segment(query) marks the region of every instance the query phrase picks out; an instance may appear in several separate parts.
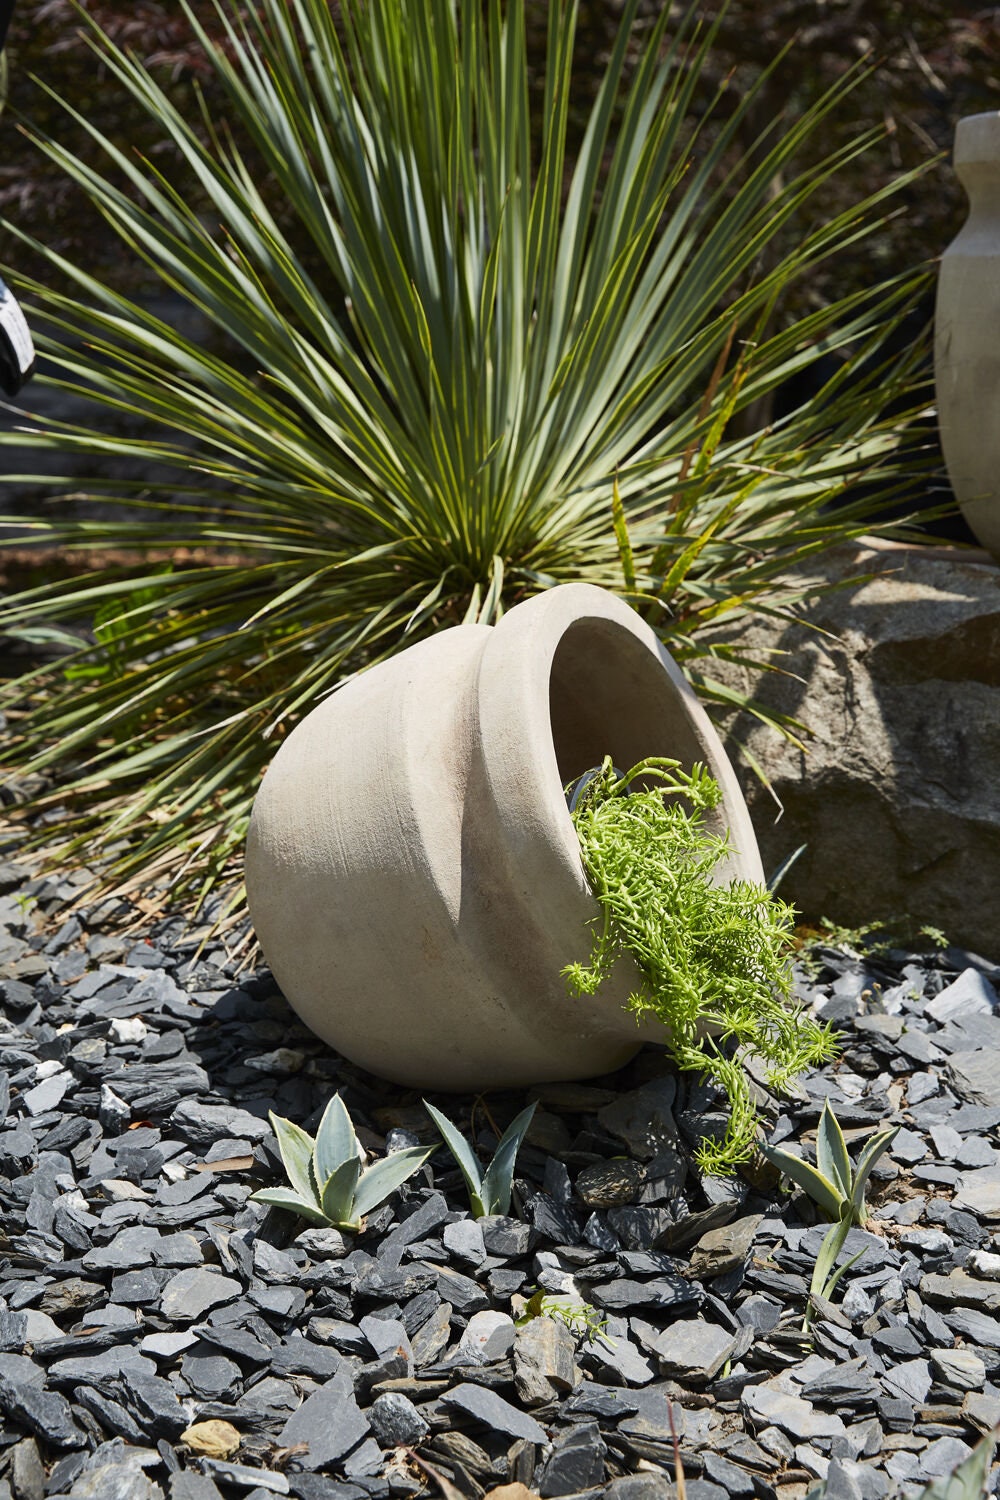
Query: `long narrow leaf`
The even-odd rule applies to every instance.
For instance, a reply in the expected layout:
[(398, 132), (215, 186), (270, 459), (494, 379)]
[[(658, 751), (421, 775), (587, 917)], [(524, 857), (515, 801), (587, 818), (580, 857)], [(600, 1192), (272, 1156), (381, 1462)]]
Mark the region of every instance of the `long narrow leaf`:
[(305, 1218), (311, 1222), (326, 1225), (330, 1219), (315, 1200), (306, 1198), (283, 1189), (262, 1189), (251, 1195), (254, 1201), (261, 1202)]
[(315, 1176), (318, 1183), (325, 1183), (342, 1164), (356, 1158), (363, 1161), (363, 1152), (354, 1129), (350, 1116), (339, 1094), (335, 1094), (327, 1105), (318, 1128), (315, 1142), (314, 1165)]
[(398, 1187), (424, 1165), (436, 1149), (436, 1144), (428, 1147), (410, 1147), (394, 1152), (367, 1168), (360, 1177), (354, 1199), (355, 1215), (363, 1216), (380, 1204)]
[[(483, 1180), (478, 1161), (470, 1145), (456, 1126), (440, 1111), (424, 1099), (423, 1104), (437, 1127), (461, 1171), (471, 1198), (482, 1204)], [(485, 1211), (481, 1207), (476, 1216)]]
[[(203, 340), (8, 224), (9, 241), (48, 266), (48, 282), (11, 276), (27, 304), (57, 419), (25, 408), (0, 441), (38, 456), (34, 477), (0, 463), (0, 481), (73, 497), (79, 521), (52, 507), (26, 522), (35, 544), (97, 554), (87, 571), (0, 600), (0, 629), (86, 633), (104, 608), (151, 583), (160, 560), (187, 553), (148, 606), (133, 601), (95, 643), (0, 686), (14, 774), (33, 796), (17, 816), (62, 807), (58, 829), (44, 819), (23, 830), (56, 864), (84, 859), (112, 884), (150, 871), (202, 897), (233, 875), (259, 777), (283, 735), (342, 680), (454, 622), (495, 622), (519, 598), (568, 580), (596, 582), (644, 609), (704, 698), (761, 717), (801, 744), (802, 727), (711, 679), (718, 627), (789, 607), (805, 595), (800, 569), (922, 486), (923, 341), (907, 324), (929, 283), (926, 268), (816, 306), (807, 294), (832, 256), (863, 256), (917, 180), (913, 173), (831, 212), (836, 186), (877, 142), (867, 131), (824, 153), (831, 117), (870, 72), (860, 63), (805, 109), (768, 119), (769, 69), (736, 91), (709, 83), (718, 21), (701, 27), (698, 7), (661, 7), (647, 28), (639, 0), (627, 0), (592, 106), (580, 119), (574, 69), (577, 3), (549, 5), (538, 90), (524, 6), (499, 0), (348, 0), (333, 9), (324, 0), (217, 0), (210, 27), (186, 4), (181, 11), (224, 103), (193, 118), (151, 69), (78, 13), (107, 87), (157, 133), (145, 158), (103, 132), (94, 114), (65, 105), (67, 129), (32, 138), (128, 260), (211, 327)], [(777, 422), (767, 412), (778, 390), (825, 367), (831, 375)], [(118, 464), (165, 471), (137, 495)]]
[(863, 1225), (867, 1218), (865, 1196), (868, 1178), (872, 1169), (882, 1154), (888, 1149), (901, 1127), (895, 1126), (874, 1136), (866, 1145), (861, 1154), (855, 1174), (852, 1196), (852, 1208), (857, 1222)]
[(517, 1115), (500, 1139), (496, 1152), (483, 1177), (481, 1196), (487, 1214), (507, 1215), (510, 1209), (513, 1177), (518, 1153), (535, 1113), (536, 1103), (532, 1103)]
[(805, 1191), (830, 1219), (839, 1219), (842, 1198), (835, 1184), (800, 1156), (790, 1151), (767, 1145), (761, 1145), (760, 1150), (765, 1159), (787, 1176)]
[(843, 1200), (850, 1200), (852, 1185), (852, 1170), (843, 1133), (827, 1098), (824, 1102), (817, 1133), (817, 1167), (821, 1175), (834, 1186)]
[(852, 1224), (850, 1215), (846, 1214), (830, 1227), (825, 1235), (815, 1262), (810, 1288), (810, 1294), (826, 1295), (825, 1289), (828, 1283), (831, 1272), (844, 1245)]
[(320, 1202), (323, 1213), (331, 1224), (342, 1227), (356, 1227), (362, 1212), (356, 1205), (356, 1189), (361, 1171), (361, 1162), (356, 1155), (341, 1162), (328, 1177), (321, 1181)]
[(275, 1134), (281, 1158), (290, 1182), (298, 1195), (314, 1204), (318, 1201), (311, 1169), (311, 1165), (315, 1144), (313, 1137), (293, 1122), (269, 1112), (269, 1119)]

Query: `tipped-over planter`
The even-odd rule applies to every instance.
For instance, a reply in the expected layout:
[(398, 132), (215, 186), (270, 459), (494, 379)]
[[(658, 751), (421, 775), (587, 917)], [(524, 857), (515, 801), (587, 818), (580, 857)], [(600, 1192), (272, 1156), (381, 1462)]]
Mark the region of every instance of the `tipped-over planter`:
[(968, 523), (980, 542), (1000, 561), (1000, 111), (966, 117), (958, 123), (954, 153), (955, 170), (969, 197), (970, 211), (963, 228), (942, 256), (938, 281), (935, 329), (935, 374), (941, 441), (953, 490)]
[(570, 998), (560, 970), (591, 951), (589, 923), (599, 912), (586, 878), (563, 787), (609, 754), (623, 768), (654, 755), (706, 763), (725, 793), (717, 818), (730, 829), (731, 856), (721, 875), (763, 881), (759, 855), (742, 795), (718, 738), (694, 694), (649, 627), (626, 605), (598, 587), (577, 584), (558, 587), (515, 607), (496, 625), (449, 628), (354, 679), (311, 712), (282, 745), (258, 792), (248, 836), (246, 871), (249, 905), (261, 947), (284, 993), (306, 1024), (348, 1058), (383, 1077), (426, 1089), (467, 1090), (594, 1075), (623, 1065), (643, 1041), (665, 1035), (657, 1023), (638, 1024), (622, 1004), (639, 979), (635, 968), (623, 959), (597, 997)]

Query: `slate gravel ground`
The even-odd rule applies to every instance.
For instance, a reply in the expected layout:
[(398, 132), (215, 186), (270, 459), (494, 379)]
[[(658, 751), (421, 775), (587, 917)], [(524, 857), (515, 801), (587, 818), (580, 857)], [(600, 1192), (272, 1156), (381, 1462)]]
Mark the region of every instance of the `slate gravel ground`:
[[(313, 1127), (331, 1093), (340, 1088), (367, 1149), (381, 1154), (434, 1137), (418, 1098), (344, 1063), (296, 1024), (267, 972), (241, 973), (222, 946), (175, 919), (146, 919), (120, 900), (72, 910), (75, 882), (30, 878), (14, 859), (0, 864), (0, 1500), (264, 1500), (369, 1500), (436, 1492), (470, 1500), (509, 1484), (549, 1497), (667, 1500), (674, 1468), (672, 1416), (692, 1500), (796, 1500), (822, 1476), (833, 1500), (877, 1500), (949, 1472), (1000, 1414), (1000, 968), (959, 950), (870, 954), (820, 946), (797, 976), (800, 997), (843, 1031), (842, 1055), (783, 1100), (757, 1089), (771, 1139), (808, 1145), (827, 1096), (854, 1146), (887, 1121), (904, 1127), (873, 1176), (869, 1230), (852, 1230), (844, 1255), (865, 1252), (830, 1303), (816, 1306), (810, 1346), (800, 1331), (808, 1282), (824, 1230), (801, 1193), (782, 1194), (766, 1167), (737, 1180), (701, 1180), (692, 1156), (702, 1133), (723, 1126), (720, 1100), (649, 1048), (615, 1077), (531, 1089), (539, 1107), (518, 1167), (515, 1216), (471, 1222), (460, 1177), (445, 1149), (355, 1236), (310, 1226), (247, 1201), (254, 1188), (282, 1181), (268, 1110)], [(495, 1094), (475, 1106), (476, 1143), (487, 1153), (526, 1095)], [(563, 1302), (569, 1316), (514, 1321), (537, 1289)], [(472, 1099), (438, 1101), (469, 1130)], [(604, 1327), (589, 1331), (572, 1315), (582, 1299)]]

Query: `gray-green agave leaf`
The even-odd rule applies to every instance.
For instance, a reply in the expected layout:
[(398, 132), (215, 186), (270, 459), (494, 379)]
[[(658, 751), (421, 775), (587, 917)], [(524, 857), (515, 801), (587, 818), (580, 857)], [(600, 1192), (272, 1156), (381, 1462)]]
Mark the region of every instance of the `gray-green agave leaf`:
[(536, 1106), (534, 1102), (515, 1117), (501, 1138), (492, 1160), (483, 1174), (472, 1148), (458, 1129), (445, 1115), (425, 1100), (424, 1105), (439, 1130), (461, 1171), (469, 1193), (471, 1213), (474, 1218), (492, 1215), (505, 1215), (509, 1212), (512, 1194), (513, 1176), (518, 1152), (530, 1125)]
[(809, 1195), (828, 1219), (838, 1222), (849, 1208), (848, 1222), (864, 1226), (867, 1219), (865, 1191), (872, 1168), (896, 1136), (899, 1126), (894, 1126), (875, 1134), (864, 1146), (856, 1171), (852, 1169), (841, 1129), (827, 1098), (824, 1105), (817, 1133), (817, 1166), (813, 1166), (797, 1153), (769, 1145), (760, 1146), (761, 1154)]
[(281, 1157), (294, 1191), (267, 1188), (252, 1194), (253, 1200), (297, 1214), (313, 1222), (350, 1230), (359, 1230), (364, 1216), (380, 1204), (427, 1161), (437, 1146), (408, 1148), (365, 1167), (365, 1155), (343, 1101), (336, 1094), (326, 1107), (315, 1140), (299, 1126), (272, 1113), (268, 1116), (274, 1129)]

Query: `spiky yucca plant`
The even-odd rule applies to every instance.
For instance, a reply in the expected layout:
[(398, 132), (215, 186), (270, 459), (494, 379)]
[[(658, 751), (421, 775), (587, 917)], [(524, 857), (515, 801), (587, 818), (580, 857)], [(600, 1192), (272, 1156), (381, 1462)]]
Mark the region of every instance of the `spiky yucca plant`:
[[(566, 154), (576, 5), (556, 0), (549, 7), (543, 102), (533, 119), (523, 6), (494, 0), (343, 0), (336, 22), (327, 0), (217, 0), (221, 41), (198, 35), (228, 97), (225, 119), (184, 119), (144, 64), (90, 26), (90, 41), (111, 86), (152, 115), (200, 197), (194, 203), (158, 164), (103, 136), (67, 105), (67, 140), (88, 131), (108, 157), (104, 176), (55, 138), (37, 143), (86, 193), (112, 233), (215, 325), (232, 358), (199, 346), (152, 312), (31, 241), (73, 293), (19, 280), (53, 384), (94, 401), (92, 426), (24, 419), (0, 443), (167, 466), (171, 480), (143, 488), (99, 477), (86, 493), (122, 503), (119, 519), (29, 520), (39, 543), (135, 559), (16, 594), (0, 608), (0, 629), (62, 642), (69, 654), (9, 682), (0, 698), (12, 735), (14, 771), (43, 774), (33, 806), (60, 801), (69, 852), (117, 844), (117, 873), (164, 871), (210, 884), (238, 852), (261, 770), (296, 719), (342, 680), (444, 625), (496, 619), (510, 602), (561, 581), (587, 580), (618, 590), (663, 633), (705, 693), (716, 694), (700, 633), (725, 615), (779, 607), (795, 596), (791, 565), (864, 528), (867, 510), (907, 477), (919, 350), (890, 357), (889, 342), (926, 281), (920, 271), (785, 323), (781, 292), (832, 255), (865, 255), (888, 210), (888, 191), (824, 220), (823, 185), (876, 142), (867, 135), (801, 171), (796, 154), (848, 97), (859, 70), (806, 112), (775, 119), (743, 163), (734, 149), (757, 95), (721, 96), (703, 121), (690, 123), (713, 33), (688, 20), (671, 31), (672, 6), (642, 35), (630, 0), (572, 170)], [(761, 431), (747, 431), (749, 413), (776, 387), (831, 353), (841, 360), (819, 396)], [(141, 419), (152, 436), (108, 435), (104, 413)], [(827, 502), (861, 478), (868, 497), (831, 514)], [(163, 565), (180, 548), (197, 549), (197, 564)]]

